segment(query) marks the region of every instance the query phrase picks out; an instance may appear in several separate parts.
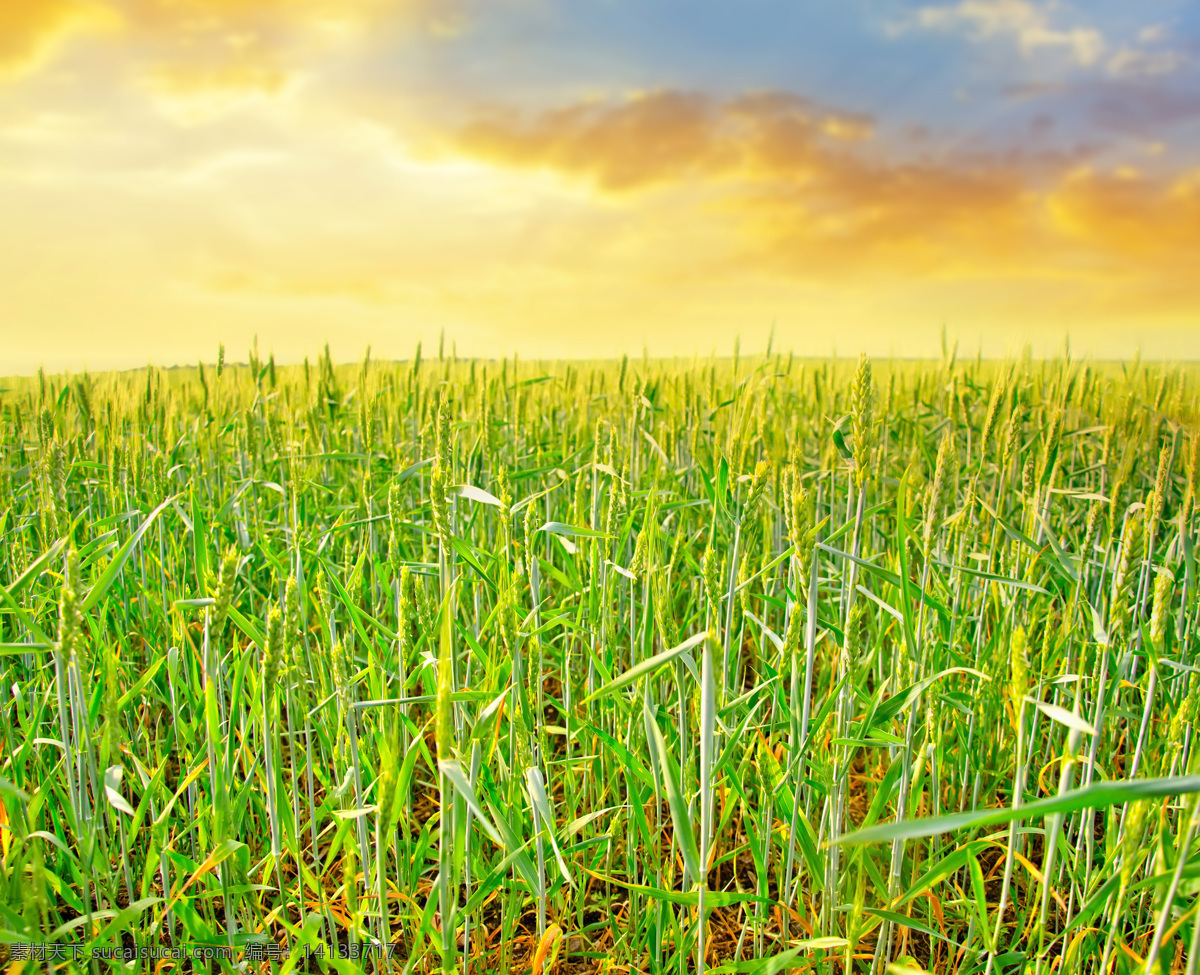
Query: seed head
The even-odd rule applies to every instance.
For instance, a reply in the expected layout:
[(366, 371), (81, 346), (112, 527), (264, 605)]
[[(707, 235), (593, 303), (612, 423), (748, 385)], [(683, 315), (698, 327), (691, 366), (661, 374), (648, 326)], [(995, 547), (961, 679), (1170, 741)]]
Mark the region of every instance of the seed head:
[(401, 489), (399, 483), (393, 483), (390, 488), (388, 497), (389, 553), (389, 561), (394, 572), (399, 572), (402, 562), (402, 550), (401, 546), (402, 530), (401, 522), (402, 508), (402, 500)]
[(412, 647), (411, 630), (412, 626), (414, 603), (414, 583), (411, 571), (407, 565), (400, 569), (399, 588), (398, 617), (397, 621), (398, 631), (398, 649), (401, 662), (406, 662)]
[(1025, 629), (1021, 627), (1016, 627), (1013, 632), (1011, 640), (1011, 671), (1010, 690), (1014, 706), (1019, 709), (1021, 701), (1027, 693), (1029, 688), (1028, 665), (1026, 660), (1027, 640)]
[(444, 392), (438, 405), (435, 430), (435, 451), (432, 475), (430, 481), (430, 499), (435, 527), (438, 534), (447, 544), (450, 536), (450, 503), (448, 493), (450, 482), (451, 452), (448, 412)]
[(79, 650), (82, 634), (82, 613), (80, 608), (81, 590), (79, 559), (78, 552), (72, 544), (66, 555), (63, 582), (60, 593), (59, 642), (62, 653), (68, 658)]
[(857, 655), (861, 654), (866, 644), (868, 634), (869, 616), (868, 608), (864, 600), (858, 599), (853, 603), (847, 623), (845, 634), (845, 648), (848, 659), (852, 659)]
[(295, 576), (290, 576), (285, 584), (284, 601), (284, 632), (285, 646), (293, 645), (300, 633), (301, 625), (299, 592)]
[(608, 436), (608, 431), (605, 426), (603, 418), (597, 418), (595, 426), (593, 441), (593, 451), (592, 462), (593, 466), (600, 463), (602, 459), (605, 455), (604, 451)]
[(704, 557), (703, 567), (705, 592), (709, 607), (714, 619), (719, 619), (719, 608), (722, 595), (722, 586), (721, 581), (724, 575), (725, 561), (724, 557), (718, 559), (710, 543), (710, 545)]
[(1156, 473), (1155, 492), (1165, 500), (1169, 486), (1171, 465), (1173, 458), (1173, 451), (1170, 443), (1165, 443), (1161, 448)]
[(586, 527), (591, 527), (589, 509), (586, 494), (586, 471), (582, 467), (577, 474), (574, 487), (574, 496), (572, 508), (572, 518), (576, 524)]
[(792, 605), (788, 617), (784, 640), (784, 651), (785, 659), (790, 661), (798, 651), (802, 637), (803, 623), (803, 611), (801, 602), (797, 600)]
[(233, 602), (233, 591), (239, 560), (236, 550), (231, 547), (226, 549), (220, 565), (219, 572), (213, 597), (215, 601), (213, 612), (213, 622), (218, 627), (225, 621)]
[(646, 570), (649, 556), (649, 549), (657, 512), (656, 506), (651, 502), (646, 514), (642, 529), (638, 534), (630, 571), (639, 576)]
[(995, 385), (989, 404), (981, 436), (980, 447), (980, 458), (986, 458), (989, 443), (994, 432), (1005, 390), (1005, 383), (1002, 375)]
[(1084, 540), (1081, 549), (1081, 556), (1085, 561), (1091, 559), (1104, 511), (1103, 503), (1095, 500), (1090, 507), (1086, 523)]
[(1031, 452), (1026, 458), (1022, 471), (1022, 492), (1027, 500), (1032, 500), (1037, 484), (1037, 464), (1035, 454)]
[(252, 460), (257, 456), (258, 448), (258, 431), (257, 422), (252, 413), (248, 411), (244, 414), (244, 426), (246, 445), (246, 453)]
[(1113, 576), (1110, 617), (1115, 629), (1121, 629), (1128, 618), (1131, 572), (1134, 563), (1135, 551), (1139, 560), (1142, 552), (1143, 511), (1139, 510), (1127, 518), (1123, 527), (1118, 564)]
[(48, 407), (43, 406), (39, 413), (38, 431), (41, 446), (45, 449), (49, 447), (54, 437), (54, 416)]
[(658, 628), (664, 649), (676, 646), (679, 642), (678, 635), (678, 630), (667, 588), (666, 572), (660, 571), (654, 574), (653, 588), (655, 621)]
[(66, 490), (66, 453), (61, 444), (55, 440), (50, 443), (47, 454), (47, 472), (50, 492), (51, 526), (56, 536), (64, 535), (69, 527), (70, 521)]
[(364, 398), (361, 404), (360, 425), (364, 452), (369, 456), (374, 453), (376, 447), (375, 438), (376, 412), (377, 408), (375, 400)]
[(767, 483), (767, 475), (770, 469), (770, 462), (763, 460), (758, 462), (752, 476), (750, 489), (746, 504), (743, 510), (742, 522), (751, 522), (764, 496)]
[(1108, 529), (1109, 537), (1114, 537), (1117, 531), (1119, 518), (1122, 511), (1122, 498), (1129, 471), (1127, 463), (1122, 463), (1111, 483), (1109, 492), (1110, 502), (1108, 516)]
[(1182, 750), (1185, 736), (1185, 730), (1190, 728), (1197, 712), (1197, 705), (1200, 698), (1200, 675), (1192, 673), (1189, 680), (1189, 688), (1180, 705), (1173, 715), (1169, 724), (1168, 741), (1172, 743), (1176, 752)]
[(434, 621), (433, 601), (430, 595), (430, 588), (427, 584), (414, 585), (415, 602), (418, 626), (421, 632), (425, 633), (427, 638), (427, 646), (431, 646), (435, 635), (433, 631)]
[(340, 710), (343, 717), (348, 713), (350, 703), (349, 699), (348, 656), (341, 640), (337, 640), (334, 644), (329, 657), (330, 668), (332, 672), (333, 683)]
[(801, 575), (805, 575), (813, 549), (815, 521), (814, 499), (804, 486), (799, 468), (793, 464), (785, 469), (782, 488), (784, 497), (785, 520), (789, 536), (796, 549), (796, 557), (801, 570)]
[(1024, 407), (1017, 406), (1014, 411), (1009, 423), (1006, 433), (1005, 441), (1002, 453), (1002, 471), (1006, 472), (1010, 470), (1013, 458), (1016, 452), (1020, 435), (1020, 430), (1024, 415)]
[(1200, 434), (1194, 434), (1191, 439), (1189, 451), (1186, 462), (1184, 500), (1181, 506), (1180, 514), (1181, 524), (1186, 525), (1189, 521), (1196, 502), (1197, 493), (1200, 488)]
[(1155, 487), (1147, 499), (1146, 506), (1146, 523), (1144, 543), (1147, 557), (1153, 547), (1165, 505), (1169, 479), (1171, 456), (1171, 447), (1165, 444), (1161, 449), (1156, 476)]
[(494, 468), (494, 491), (502, 503), (498, 513), (498, 531), (501, 550), (509, 552), (514, 545), (513, 535), (512, 488), (507, 468), (501, 464)]
[(1134, 866), (1134, 853), (1141, 846), (1150, 812), (1151, 800), (1137, 800), (1129, 805), (1124, 825), (1122, 865), (1120, 874), (1122, 887), (1127, 887), (1131, 879)]
[(609, 501), (606, 515), (604, 531), (611, 538), (616, 539), (619, 525), (624, 514), (627, 500), (626, 490), (622, 478), (616, 478), (613, 483), (609, 496)]
[(942, 524), (942, 513), (944, 508), (954, 461), (953, 450), (953, 440), (950, 433), (946, 431), (939, 445), (934, 477), (930, 490), (923, 537), (923, 546), (926, 553), (932, 552), (932, 542), (935, 534)]
[(273, 607), (268, 614), (267, 627), (264, 655), (264, 685), (268, 690), (272, 689), (278, 678), (281, 662), (283, 658), (284, 640), (284, 624), (283, 615), (278, 607)]
[(154, 501), (160, 501), (165, 499), (169, 491), (166, 462), (162, 454), (158, 453), (154, 457), (152, 467), (152, 475), (154, 495)]
[(1160, 570), (1157, 574), (1155, 582), (1151, 620), (1151, 638), (1154, 646), (1161, 651), (1163, 646), (1174, 583), (1174, 578), (1168, 571)]
[(871, 455), (874, 448), (876, 438), (873, 424), (873, 414), (875, 394), (870, 361), (864, 352), (860, 356), (852, 390), (851, 409), (851, 428), (854, 441), (855, 479), (859, 489), (865, 483)]

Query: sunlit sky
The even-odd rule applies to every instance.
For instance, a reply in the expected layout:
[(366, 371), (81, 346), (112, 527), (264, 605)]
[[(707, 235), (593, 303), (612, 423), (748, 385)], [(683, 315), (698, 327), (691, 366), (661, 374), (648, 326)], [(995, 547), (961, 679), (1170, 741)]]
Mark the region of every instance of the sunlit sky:
[(443, 331), (459, 353), (532, 357), (708, 353), (761, 349), (773, 327), (776, 346), (805, 354), (935, 355), (944, 328), (969, 354), (1072, 350), (1095, 356), (1200, 357), (1200, 4), (1169, 0), (1087, 2), (824, 0), (0, 0), (0, 373), (212, 361), (220, 341), (239, 359), (252, 341), (290, 362), (330, 342), (336, 359), (404, 357)]

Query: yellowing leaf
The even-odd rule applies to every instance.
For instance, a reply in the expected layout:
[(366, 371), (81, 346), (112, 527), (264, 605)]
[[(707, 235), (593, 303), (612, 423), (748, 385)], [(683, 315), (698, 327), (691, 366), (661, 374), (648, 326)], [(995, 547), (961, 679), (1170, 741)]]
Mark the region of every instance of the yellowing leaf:
[[(556, 924), (551, 924), (540, 940), (534, 955), (532, 969), (532, 975), (543, 975), (544, 968), (552, 967), (557, 954), (558, 946), (563, 934), (562, 929)], [(550, 957), (550, 966), (546, 965), (547, 957)]]

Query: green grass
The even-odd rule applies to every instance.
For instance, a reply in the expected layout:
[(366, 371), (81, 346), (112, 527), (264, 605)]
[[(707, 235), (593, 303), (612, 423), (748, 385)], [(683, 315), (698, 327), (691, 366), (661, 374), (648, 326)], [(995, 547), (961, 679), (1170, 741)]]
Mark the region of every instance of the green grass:
[[(0, 961), (15, 943), (232, 947), (254, 971), (530, 972), (1196, 972), (1200, 956), (1200, 776), (1192, 727), (1200, 694), (1195, 536), (1200, 463), (1196, 369), (1058, 361), (882, 363), (800, 360), (780, 355), (701, 361), (546, 363), (441, 359), (334, 367), (327, 355), (301, 368), (266, 363), (8, 380), (0, 397), (0, 853)], [(394, 946), (360, 961), (340, 958), (350, 944)], [(284, 959), (254, 960), (265, 943), (287, 945)]]

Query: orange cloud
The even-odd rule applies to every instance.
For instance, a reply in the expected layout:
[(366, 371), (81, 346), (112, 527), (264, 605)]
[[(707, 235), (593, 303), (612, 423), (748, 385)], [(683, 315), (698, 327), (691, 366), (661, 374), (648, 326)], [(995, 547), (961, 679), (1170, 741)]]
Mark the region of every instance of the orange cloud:
[(731, 167), (738, 158), (734, 147), (721, 137), (722, 118), (712, 100), (700, 95), (675, 92), (660, 92), (634, 98), (615, 106), (605, 103), (574, 105), (547, 112), (527, 122), (514, 112), (498, 112), (469, 124), (454, 138), (460, 151), (505, 165), (544, 168), (585, 176), (607, 190), (625, 190), (665, 181), (676, 181), (694, 172), (708, 172)]
[(1189, 267), (1200, 237), (1200, 170), (1159, 181), (1124, 167), (1107, 174), (1083, 168), (1067, 176), (1046, 200), (1065, 236), (1081, 244), (1095, 255), (1123, 261), (1130, 268), (1150, 264), (1163, 270), (1180, 270)]
[(730, 260), (793, 277), (838, 279), (921, 276), (933, 279), (980, 277), (1070, 278), (1107, 273), (1155, 281), (1200, 245), (1200, 193), (1197, 176), (1149, 177), (1126, 170), (1103, 176), (1081, 169), (1085, 152), (993, 152), (905, 158), (873, 136), (872, 119), (838, 114), (790, 93), (766, 92), (725, 99), (661, 90), (616, 101), (573, 104), (532, 116), (493, 109), (446, 137), (454, 151), (506, 167), (541, 169), (588, 182), (605, 194), (642, 194), (651, 210), (653, 197), (689, 185), (703, 194), (691, 213), (695, 226), (722, 214), (733, 221)]
[(512, 111), (495, 111), (465, 126), (451, 139), (458, 150), (502, 164), (550, 169), (588, 177), (606, 191), (628, 190), (697, 175), (731, 175), (766, 162), (774, 151), (804, 147), (806, 151), (823, 141), (858, 141), (870, 135), (871, 123), (865, 117), (821, 111), (805, 99), (785, 93), (753, 94), (722, 102), (701, 94), (670, 91), (658, 91), (634, 96), (620, 103), (598, 102), (567, 106), (527, 120)]

